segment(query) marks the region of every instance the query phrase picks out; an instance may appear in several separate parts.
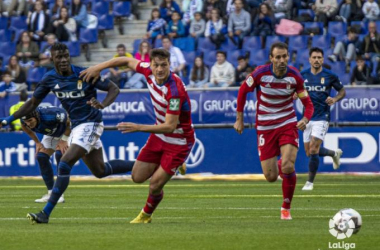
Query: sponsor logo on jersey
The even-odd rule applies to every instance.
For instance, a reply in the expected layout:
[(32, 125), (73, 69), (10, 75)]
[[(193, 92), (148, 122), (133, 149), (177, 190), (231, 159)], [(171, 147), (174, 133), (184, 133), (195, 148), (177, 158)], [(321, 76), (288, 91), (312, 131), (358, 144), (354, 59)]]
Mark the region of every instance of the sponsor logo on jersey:
[(56, 84), (54, 88), (55, 89), (60, 89), (59, 84)]
[(326, 91), (326, 86), (306, 86), (307, 91), (323, 92)]
[(250, 87), (253, 85), (254, 81), (253, 77), (251, 76), (250, 75), (246, 81), (247, 85)]
[(85, 96), (85, 94), (83, 90), (81, 91), (70, 91), (66, 92), (60, 91), (56, 91), (54, 92), (58, 99), (59, 98), (64, 98), (62, 99), (66, 98), (75, 99), (80, 98)]
[(77, 85), (77, 89), (80, 90), (82, 89), (83, 85), (83, 84), (82, 80), (78, 80)]
[(170, 101), (169, 110), (174, 111), (178, 111), (179, 109), (180, 99), (176, 98), (172, 98), (174, 99), (170, 99)]
[(149, 68), (150, 64), (151, 63), (143, 62), (141, 64), (140, 62), (140, 67), (145, 68)]

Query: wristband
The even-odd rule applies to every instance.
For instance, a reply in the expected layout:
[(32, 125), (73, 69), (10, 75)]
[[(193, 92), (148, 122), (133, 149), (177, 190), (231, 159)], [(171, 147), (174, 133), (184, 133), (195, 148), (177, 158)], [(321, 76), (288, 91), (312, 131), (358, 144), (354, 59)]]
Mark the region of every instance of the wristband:
[(66, 141), (67, 141), (69, 137), (65, 135), (62, 135), (61, 140)]

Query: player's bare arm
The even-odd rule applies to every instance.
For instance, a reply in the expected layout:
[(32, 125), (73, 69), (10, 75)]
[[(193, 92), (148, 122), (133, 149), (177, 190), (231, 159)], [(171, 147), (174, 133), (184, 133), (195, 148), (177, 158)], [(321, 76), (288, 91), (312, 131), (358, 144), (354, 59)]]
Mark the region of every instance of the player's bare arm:
[(67, 141), (70, 135), (71, 131), (70, 123), (70, 119), (68, 118), (66, 122), (66, 129), (60, 140), (57, 145), (56, 150), (60, 150), (62, 153), (63, 154), (67, 151), (68, 147), (68, 145)]
[(308, 125), (309, 120), (305, 117), (304, 117), (299, 121), (297, 123), (297, 125), (296, 125), (299, 130), (304, 131), (306, 128), (307, 123)]
[(234, 125), (234, 128), (238, 134), (242, 134), (244, 129), (244, 113), (242, 112), (237, 112), (237, 116), (236, 121)]
[(88, 68), (85, 70), (81, 72), (79, 77), (83, 79), (84, 80), (82, 81), (95, 83), (99, 78), (100, 76), (100, 72), (105, 69), (109, 68), (113, 68), (123, 66), (127, 66), (131, 69), (135, 71), (137, 66), (140, 61), (136, 59), (132, 58), (124, 57), (120, 57), (118, 58), (114, 58), (105, 62), (99, 64)]
[(344, 88), (342, 88), (335, 97), (331, 97), (329, 96), (326, 100), (325, 102), (330, 106), (334, 104), (344, 98), (346, 94), (346, 92)]
[(102, 102), (99, 101), (95, 98), (91, 98), (91, 100), (86, 102), (88, 103), (87, 104), (97, 109), (103, 109), (113, 103), (117, 97), (119, 95), (120, 91), (116, 84), (110, 81), (108, 84), (107, 94), (105, 98)]
[(40, 151), (44, 149), (44, 147), (40, 141), (35, 133), (30, 128), (23, 124), (21, 124), (22, 129), (36, 144), (36, 150), (35, 154), (37, 157), (37, 155)]
[(172, 132), (176, 129), (179, 119), (179, 115), (167, 114), (166, 113), (165, 119), (165, 123), (164, 123), (157, 125), (145, 125), (126, 122), (124, 122), (117, 124), (117, 129), (123, 133), (140, 132), (144, 132), (160, 134), (174, 133)]
[(12, 115), (8, 117), (4, 118), (0, 118), (1, 119), (0, 124), (0, 129), (3, 125), (7, 125), (9, 124), (13, 121), (18, 119), (34, 111), (41, 102), (42, 101), (34, 97), (30, 98), (25, 104), (21, 106), (19, 110), (17, 111)]

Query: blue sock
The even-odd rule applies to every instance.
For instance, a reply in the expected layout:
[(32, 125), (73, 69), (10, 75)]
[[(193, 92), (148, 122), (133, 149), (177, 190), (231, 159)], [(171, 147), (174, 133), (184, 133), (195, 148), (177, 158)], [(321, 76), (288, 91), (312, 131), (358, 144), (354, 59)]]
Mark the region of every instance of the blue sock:
[(59, 150), (58, 149), (55, 153), (56, 165), (57, 166), (56, 171), (58, 175), (58, 168), (60, 160), (61, 159), (63, 155), (61, 151)]
[(52, 190), (54, 183), (54, 174), (50, 160), (50, 156), (44, 153), (40, 152), (37, 155), (37, 160), (39, 164), (41, 175), (43, 179), (48, 190)]
[(52, 193), (50, 197), (48, 202), (44, 208), (43, 211), (49, 216), (57, 203), (59, 199), (66, 189), (68, 187), (70, 178), (70, 174), (72, 167), (72, 166), (63, 161), (59, 162), (57, 179), (53, 188)]
[(309, 165), (309, 177), (308, 181), (312, 183), (313, 183), (319, 166), (319, 158), (318, 154), (312, 154), (311, 156), (310, 154)]
[(104, 177), (109, 175), (125, 173), (132, 171), (133, 166), (135, 162), (135, 161), (114, 160), (113, 160), (112, 160), (105, 163), (105, 173)]
[(328, 156), (332, 157), (335, 156), (335, 151), (327, 149), (323, 147), (320, 147), (319, 154), (319, 156), (325, 157), (323, 156)]

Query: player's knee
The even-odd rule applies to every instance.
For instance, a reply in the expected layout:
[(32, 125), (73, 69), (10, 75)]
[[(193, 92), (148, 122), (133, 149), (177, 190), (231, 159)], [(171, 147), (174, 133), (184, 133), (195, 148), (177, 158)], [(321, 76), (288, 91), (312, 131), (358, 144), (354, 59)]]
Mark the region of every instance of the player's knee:
[(294, 162), (290, 160), (283, 159), (282, 162), (282, 167), (281, 169), (284, 174), (289, 174), (293, 172), (294, 172)]
[(277, 180), (278, 176), (277, 174), (270, 172), (272, 173), (265, 173), (264, 175), (267, 181), (270, 182), (275, 182)]
[(145, 182), (145, 179), (142, 178), (132, 173), (132, 179), (134, 183), (141, 183)]
[(102, 169), (98, 168), (100, 169), (92, 170), (92, 174), (97, 178), (100, 178), (98, 179), (105, 177), (106, 175), (105, 176), (105, 171), (106, 170)]
[(151, 194), (155, 194), (160, 193), (162, 189), (162, 185), (159, 183), (150, 183), (149, 190)]

